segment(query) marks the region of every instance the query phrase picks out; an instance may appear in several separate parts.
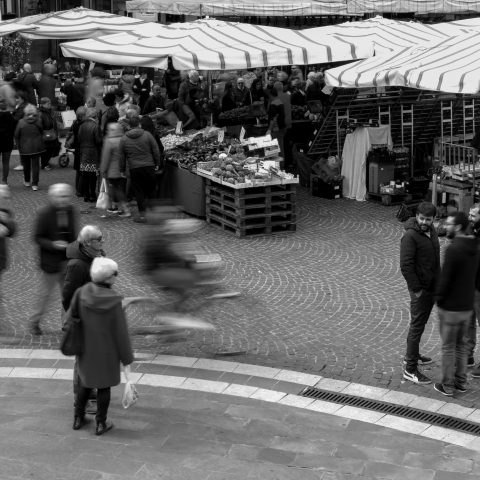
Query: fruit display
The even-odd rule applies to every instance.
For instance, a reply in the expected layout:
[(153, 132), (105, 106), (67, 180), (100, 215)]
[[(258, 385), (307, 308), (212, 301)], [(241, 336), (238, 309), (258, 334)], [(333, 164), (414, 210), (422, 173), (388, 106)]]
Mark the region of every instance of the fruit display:
[(181, 144), (185, 143), (187, 140), (184, 136), (172, 134), (169, 134), (162, 137), (161, 140), (165, 150), (170, 150)]
[[(252, 111), (249, 106), (245, 106), (222, 112), (219, 114), (217, 122), (219, 126), (225, 125), (248, 124), (254, 124), (257, 122), (257, 116), (252, 115)], [(258, 117), (261, 121), (267, 118), (266, 116), (261, 116), (263, 117)]]

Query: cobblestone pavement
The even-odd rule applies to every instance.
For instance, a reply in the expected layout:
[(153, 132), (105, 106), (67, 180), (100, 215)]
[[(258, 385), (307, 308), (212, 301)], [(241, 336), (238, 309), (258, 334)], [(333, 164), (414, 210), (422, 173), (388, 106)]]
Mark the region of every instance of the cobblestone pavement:
[[(409, 318), (407, 289), (399, 270), (399, 242), (403, 227), (395, 218), (397, 207), (386, 207), (378, 204), (345, 200), (328, 200), (311, 197), (305, 189), (298, 188), (298, 228), (296, 233), (240, 239), (205, 224), (195, 235), (209, 251), (222, 254), (224, 264), (219, 273), (227, 289), (241, 290), (242, 296), (208, 303), (202, 290), (189, 304), (196, 315), (215, 324), (215, 332), (190, 334), (181, 342), (161, 344), (147, 338), (136, 337), (135, 345), (139, 348), (180, 355), (223, 358), (248, 363), (292, 369), (365, 384), (418, 393), (425, 396), (440, 397), (431, 386), (422, 387), (402, 382), (401, 367)], [(31, 230), (36, 208), (46, 201), (47, 184), (73, 180), (74, 170), (57, 168), (49, 172), (41, 172), (40, 190), (36, 193), (23, 186), (21, 172), (12, 172), (10, 180), (19, 233), (11, 245), (11, 267), (2, 277), (3, 303), (1, 344), (44, 348), (57, 347), (60, 322), (60, 303), (53, 304), (45, 321), (46, 334), (38, 340), (30, 336), (27, 329), (38, 279), (37, 254), (31, 239)], [(104, 232), (106, 253), (119, 262), (118, 290), (127, 296), (154, 293), (138, 270), (136, 257), (139, 236), (149, 227), (136, 224), (128, 219), (111, 218), (101, 219), (96, 211), (82, 216), (82, 222), (99, 224)], [(422, 353), (433, 356), (437, 361), (426, 373), (439, 379), (439, 336), (434, 313), (423, 336)], [(471, 380), (469, 392), (454, 401), (469, 406), (480, 406), (480, 381)], [(132, 325), (150, 323), (151, 315), (133, 309), (128, 315)]]

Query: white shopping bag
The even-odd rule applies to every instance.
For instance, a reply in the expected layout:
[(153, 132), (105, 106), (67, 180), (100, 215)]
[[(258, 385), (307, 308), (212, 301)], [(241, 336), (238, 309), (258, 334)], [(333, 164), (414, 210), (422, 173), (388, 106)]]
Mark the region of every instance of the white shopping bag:
[(131, 381), (127, 381), (125, 385), (125, 387), (122, 399), (122, 405), (124, 409), (128, 409), (128, 408), (136, 403), (139, 397), (138, 393), (135, 386)]

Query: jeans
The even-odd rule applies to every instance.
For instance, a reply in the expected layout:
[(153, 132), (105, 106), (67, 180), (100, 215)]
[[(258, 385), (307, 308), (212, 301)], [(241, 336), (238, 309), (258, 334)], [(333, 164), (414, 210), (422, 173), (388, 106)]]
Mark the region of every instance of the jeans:
[(60, 291), (60, 296), (62, 293), (64, 274), (64, 267), (59, 273), (48, 273), (42, 270), (40, 281), (37, 286), (36, 297), (34, 312), (30, 320), (32, 326), (39, 326), (41, 320), (50, 303), (55, 285), (58, 284)]
[(9, 173), (11, 151), (6, 151), (8, 152), (0, 152), (0, 155), (2, 159), (2, 180), (5, 184), (7, 182)]
[(407, 346), (405, 358), (406, 362), (406, 370), (410, 372), (414, 371), (418, 367), (419, 351), (419, 344), (427, 322), (430, 316), (434, 303), (432, 291), (422, 290), (421, 294), (418, 298), (414, 292), (409, 290), (411, 300), (410, 309), (411, 320), (407, 337)]
[(467, 323), (466, 332), (466, 344), (468, 357), (473, 359), (476, 345), (477, 330), (476, 326), (478, 321), (480, 326), (480, 292), (476, 290), (475, 293), (474, 307), (474, 311), (471, 318)]
[(40, 161), (40, 154), (34, 155), (21, 155), (21, 162), (24, 169), (23, 171), (24, 177), (24, 182), (31, 182), (33, 186), (38, 186), (39, 181)]
[(459, 386), (464, 387), (467, 382), (467, 353), (465, 339), (465, 333), (467, 325), (471, 318), (473, 311), (467, 311), (455, 312), (445, 310), (438, 307), (440, 333), (442, 341), (442, 384), (450, 387)]
[(130, 172), (131, 183), (135, 196), (139, 213), (141, 216), (145, 213), (148, 201), (154, 199), (156, 183), (155, 170), (153, 166), (151, 167), (142, 167), (131, 169)]
[[(111, 387), (99, 388), (97, 391), (97, 404), (96, 423), (105, 423), (107, 416), (111, 395)], [(84, 418), (86, 405), (90, 397), (91, 391), (94, 389), (78, 385), (77, 402), (75, 408), (75, 416)]]

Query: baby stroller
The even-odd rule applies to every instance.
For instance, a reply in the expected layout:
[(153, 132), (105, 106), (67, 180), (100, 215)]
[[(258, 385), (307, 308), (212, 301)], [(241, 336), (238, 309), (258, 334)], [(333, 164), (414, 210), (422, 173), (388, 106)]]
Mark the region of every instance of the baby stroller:
[(70, 162), (70, 155), (74, 155), (74, 149), (70, 149), (65, 147), (65, 152), (60, 154), (58, 157), (58, 165), (63, 168), (69, 167), (68, 166)]

